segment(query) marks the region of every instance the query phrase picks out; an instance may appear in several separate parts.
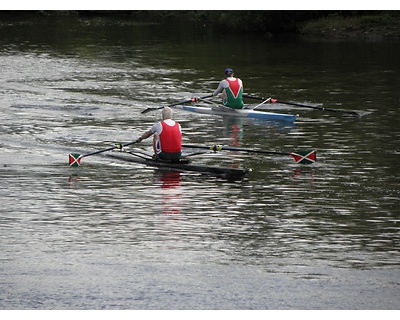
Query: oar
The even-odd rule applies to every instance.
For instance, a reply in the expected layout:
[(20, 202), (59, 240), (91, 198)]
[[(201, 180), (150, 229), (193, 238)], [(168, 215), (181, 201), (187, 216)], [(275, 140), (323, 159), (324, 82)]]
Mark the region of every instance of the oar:
[[(350, 114), (354, 116), (360, 116), (360, 113), (359, 113), (355, 111), (348, 111), (335, 109), (331, 109), (323, 107), (314, 106), (302, 104), (291, 102), (279, 101), (275, 99), (268, 100), (272, 103), (278, 103), (295, 106), (316, 109), (320, 110), (325, 111), (333, 112)], [(251, 98), (257, 100), (267, 100), (266, 98), (243, 94), (242, 96), (247, 98)]]
[[(197, 102), (200, 99), (204, 99), (212, 97), (213, 96), (212, 94), (210, 95), (205, 96), (198, 98), (192, 98), (189, 100), (187, 100), (173, 104), (167, 106), (169, 107), (173, 107), (179, 105), (193, 102)], [(150, 107), (140, 112), (143, 113), (147, 113), (151, 111), (162, 109), (165, 107), (163, 106), (159, 107), (153, 107), (155, 108)]]
[(292, 156), (297, 163), (304, 164), (308, 164), (316, 162), (316, 152), (317, 151), (313, 150), (294, 152), (289, 153), (285, 152), (270, 151), (250, 149), (246, 148), (239, 148), (219, 145), (205, 146), (201, 145), (183, 144), (182, 143), (182, 147), (191, 148), (196, 148), (207, 149), (211, 150), (215, 152), (225, 150), (232, 151), (251, 152), (256, 153), (271, 154), (284, 155), (288, 155)]
[(131, 145), (137, 142), (135, 141), (130, 142), (125, 144), (116, 144), (115, 146), (107, 148), (107, 149), (100, 150), (86, 154), (82, 155), (77, 153), (73, 153), (69, 154), (69, 164), (70, 166), (75, 167), (79, 166), (81, 164), (81, 160), (84, 156), (85, 157), (101, 153), (115, 149), (121, 149), (125, 146)]

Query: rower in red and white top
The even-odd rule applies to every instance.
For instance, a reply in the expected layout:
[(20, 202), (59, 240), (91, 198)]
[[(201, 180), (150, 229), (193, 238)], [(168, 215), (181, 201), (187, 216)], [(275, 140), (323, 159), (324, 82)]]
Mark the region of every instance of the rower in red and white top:
[(179, 123), (172, 120), (172, 109), (168, 107), (164, 107), (162, 111), (162, 121), (154, 124), (152, 127), (139, 138), (135, 142), (139, 142), (149, 137), (154, 134), (153, 141), (153, 147), (156, 158), (163, 160), (179, 160), (181, 156), (182, 150), (182, 132), (181, 127)]

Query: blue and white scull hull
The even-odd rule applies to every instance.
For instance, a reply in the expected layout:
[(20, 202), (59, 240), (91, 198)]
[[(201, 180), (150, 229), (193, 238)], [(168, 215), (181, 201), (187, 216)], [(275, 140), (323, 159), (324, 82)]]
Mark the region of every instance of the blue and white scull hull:
[(217, 115), (224, 116), (231, 116), (235, 117), (246, 118), (261, 119), (269, 121), (284, 121), (293, 123), (297, 119), (297, 115), (274, 113), (268, 112), (251, 109), (233, 109), (226, 107), (213, 107), (195, 106), (183, 105), (174, 107), (177, 108), (188, 111), (203, 114)]

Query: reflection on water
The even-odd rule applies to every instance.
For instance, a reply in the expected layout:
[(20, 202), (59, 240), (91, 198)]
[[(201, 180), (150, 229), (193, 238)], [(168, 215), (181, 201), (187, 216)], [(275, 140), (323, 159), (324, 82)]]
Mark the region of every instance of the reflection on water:
[(181, 211), (182, 203), (181, 172), (162, 172), (159, 178), (160, 183), (161, 182), (162, 198), (163, 214), (179, 214)]
[(244, 132), (243, 125), (243, 119), (239, 118), (228, 117), (224, 117), (225, 130), (224, 135), (230, 137), (229, 146), (234, 147), (240, 147), (240, 143), (243, 137)]
[[(76, 41), (51, 40), (45, 23), (38, 25), (0, 26), (5, 35), (0, 41), (1, 91), (0, 190), (1, 209), (0, 220), (1, 267), (0, 306), (4, 309), (196, 309), (313, 309), (395, 309), (399, 307), (399, 226), (400, 182), (398, 142), (398, 59), (386, 50), (399, 53), (399, 43), (345, 43), (265, 40), (273, 42), (274, 50), (259, 41), (236, 39), (247, 48), (240, 57), (230, 57), (223, 61), (212, 53), (228, 45), (214, 35), (207, 41), (174, 34), (171, 39), (156, 36), (152, 31), (155, 27), (112, 25), (82, 27), (87, 32)], [(316, 148), (319, 160), (311, 166), (298, 166), (290, 156), (232, 152), (207, 152), (192, 158), (196, 163), (253, 169), (244, 180), (231, 182), (225, 179), (196, 173), (163, 171), (138, 164), (124, 163), (98, 155), (84, 158), (81, 168), (68, 167), (69, 152), (85, 153), (106, 148), (115, 141), (131, 141), (160, 118), (159, 112), (142, 114), (142, 109), (180, 101), (210, 90), (216, 85), (227, 62), (237, 69), (247, 88), (260, 96), (281, 96), (288, 100), (319, 103), (327, 107), (371, 111), (359, 120), (313, 110), (295, 109), (300, 116), (294, 125), (240, 119), (205, 117), (176, 110), (175, 117), (183, 126), (185, 143), (213, 145), (217, 144), (284, 152)], [(140, 150), (151, 151), (151, 143), (142, 142)], [(288, 106), (282, 106), (280, 112), (288, 111)]]

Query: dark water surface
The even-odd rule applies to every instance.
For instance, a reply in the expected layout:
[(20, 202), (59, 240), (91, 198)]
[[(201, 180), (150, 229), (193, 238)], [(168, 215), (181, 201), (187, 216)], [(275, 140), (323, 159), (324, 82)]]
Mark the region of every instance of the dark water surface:
[[(125, 21), (57, 19), (1, 22), (0, 57), (0, 183), (0, 248), (0, 309), (400, 309), (400, 164), (399, 94), (400, 46), (399, 41), (344, 41), (223, 35), (201, 26), (136, 24)], [(234, 145), (241, 147), (289, 152), (314, 147), (318, 153), (318, 162), (309, 166), (298, 165), (288, 156), (225, 152), (204, 154), (194, 158), (197, 163), (251, 168), (252, 172), (242, 181), (230, 182), (220, 178), (191, 173), (170, 173), (125, 163), (99, 155), (84, 158), (80, 168), (68, 167), (68, 153), (84, 153), (107, 148), (117, 142), (134, 140), (160, 118), (159, 112), (140, 114), (145, 108), (160, 106), (212, 93), (228, 65), (243, 79), (247, 93), (336, 109), (361, 111), (365, 116), (358, 118), (305, 108), (274, 105), (270, 110), (300, 115), (294, 125), (202, 116), (177, 110), (174, 117), (183, 125), (185, 143)], [(150, 153), (151, 141), (141, 142), (140, 149)]]

